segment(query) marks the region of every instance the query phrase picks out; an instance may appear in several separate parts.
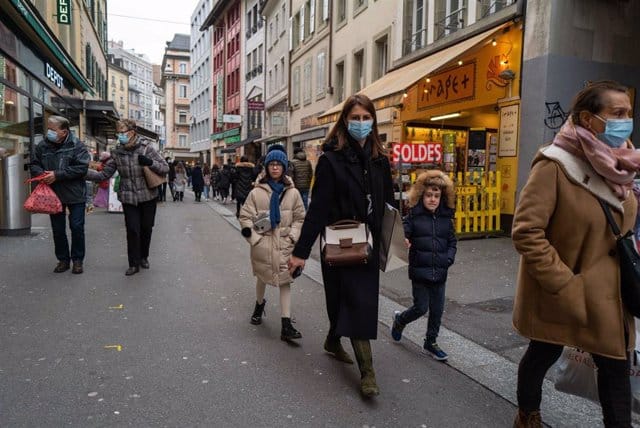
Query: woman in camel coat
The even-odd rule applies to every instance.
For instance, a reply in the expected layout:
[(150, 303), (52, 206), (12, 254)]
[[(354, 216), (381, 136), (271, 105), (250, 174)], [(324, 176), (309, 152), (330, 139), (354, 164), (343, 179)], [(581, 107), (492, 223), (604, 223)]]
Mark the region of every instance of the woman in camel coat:
[[(603, 81), (594, 83), (580, 92), (575, 100), (570, 117), (550, 145), (542, 148), (535, 158), (528, 181), (522, 191), (514, 219), (512, 238), (521, 258), (513, 316), (513, 323), (518, 332), (532, 341), (521, 361), (518, 374), (518, 413), (514, 427), (541, 427), (540, 407), (542, 383), (546, 372), (560, 356), (564, 346), (572, 346), (591, 353), (598, 370), (598, 388), (606, 427), (631, 427), (630, 392), (628, 351), (634, 348), (634, 318), (627, 312), (621, 300), (619, 259), (616, 253), (616, 241), (597, 198), (602, 200), (608, 205), (623, 233), (633, 229), (636, 218), (637, 202), (632, 189), (634, 177), (640, 166), (640, 155), (628, 139), (632, 125), (630, 117), (631, 107), (626, 88), (614, 82)], [(620, 132), (621, 127), (630, 131)]]
[(283, 173), (288, 164), (286, 152), (275, 150), (268, 154), (265, 160), (265, 173), (259, 177), (254, 188), (249, 194), (240, 211), (239, 220), (243, 235), (251, 245), (250, 254), (254, 276), (256, 276), (256, 303), (250, 322), (255, 325), (261, 324), (266, 302), (264, 298), (267, 283), (279, 288), (282, 320), (281, 339), (286, 341), (301, 338), (301, 334), (291, 325), (291, 284), (293, 280), (288, 268), (288, 264), (293, 248), (299, 237), (305, 214), (305, 210), (300, 193), (294, 186), (292, 180)]

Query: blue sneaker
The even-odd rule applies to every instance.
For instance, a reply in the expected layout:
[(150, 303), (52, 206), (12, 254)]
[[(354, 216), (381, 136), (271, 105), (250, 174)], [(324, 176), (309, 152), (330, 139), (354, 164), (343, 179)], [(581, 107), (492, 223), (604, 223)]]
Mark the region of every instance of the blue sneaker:
[(423, 354), (432, 356), (435, 360), (444, 362), (448, 359), (448, 355), (439, 347), (437, 343), (433, 342), (434, 343), (425, 343), (424, 347), (422, 351)]
[(402, 336), (403, 328), (404, 330), (405, 325), (403, 325), (399, 322), (398, 317), (400, 315), (400, 311), (394, 311), (392, 318), (391, 337), (392, 335), (393, 340), (397, 342), (401, 340)]

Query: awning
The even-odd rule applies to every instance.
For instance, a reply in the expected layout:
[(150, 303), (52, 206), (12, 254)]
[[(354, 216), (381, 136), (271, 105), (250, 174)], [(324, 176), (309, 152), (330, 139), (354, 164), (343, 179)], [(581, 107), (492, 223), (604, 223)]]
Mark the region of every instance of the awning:
[[(479, 34), (452, 46), (390, 72), (357, 93), (367, 95), (373, 101), (386, 97), (396, 95), (401, 98), (403, 92), (427, 75), (443, 67), (483, 41), (502, 28), (502, 25)], [(344, 101), (339, 104), (322, 113), (319, 117), (324, 117), (341, 112)]]
[(255, 137), (251, 137), (230, 145), (220, 150), (220, 153), (233, 153), (239, 148), (247, 144), (251, 143), (255, 141)]
[(269, 136), (260, 138), (255, 140), (256, 143), (270, 143), (276, 141), (286, 141), (288, 137), (289, 136), (283, 135), (272, 135), (274, 136)]

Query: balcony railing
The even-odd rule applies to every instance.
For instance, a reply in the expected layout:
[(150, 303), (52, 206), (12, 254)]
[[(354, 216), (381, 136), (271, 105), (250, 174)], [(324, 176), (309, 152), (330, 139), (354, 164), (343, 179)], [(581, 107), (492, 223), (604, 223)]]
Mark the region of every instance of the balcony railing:
[(466, 8), (462, 7), (446, 16), (441, 20), (435, 23), (435, 40), (438, 40), (445, 36), (450, 34), (460, 29), (464, 28), (465, 22), (465, 18)]
[(490, 15), (499, 11), (515, 3), (517, 0), (481, 0), (481, 18), (485, 18)]
[(403, 55), (406, 55), (416, 50), (420, 49), (426, 45), (427, 37), (427, 29), (425, 28), (411, 35), (411, 37), (403, 40)]

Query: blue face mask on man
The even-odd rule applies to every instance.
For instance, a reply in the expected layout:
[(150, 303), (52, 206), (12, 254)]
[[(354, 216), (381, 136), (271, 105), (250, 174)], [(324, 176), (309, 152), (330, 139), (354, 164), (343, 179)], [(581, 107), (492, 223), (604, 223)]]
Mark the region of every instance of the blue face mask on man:
[(129, 141), (129, 137), (125, 134), (127, 133), (118, 133), (117, 136), (118, 142), (121, 144), (127, 144)]
[(612, 148), (620, 148), (630, 136), (633, 130), (633, 119), (629, 118), (625, 119), (605, 119), (597, 115), (593, 115), (605, 123), (605, 132), (596, 134), (597, 138)]
[(373, 120), (366, 120), (362, 121), (356, 120), (348, 120), (348, 132), (355, 140), (360, 141), (367, 137), (371, 133), (373, 124)]
[(48, 129), (46, 135), (46, 139), (50, 142), (55, 143), (58, 141), (58, 137), (57, 132), (51, 129)]

